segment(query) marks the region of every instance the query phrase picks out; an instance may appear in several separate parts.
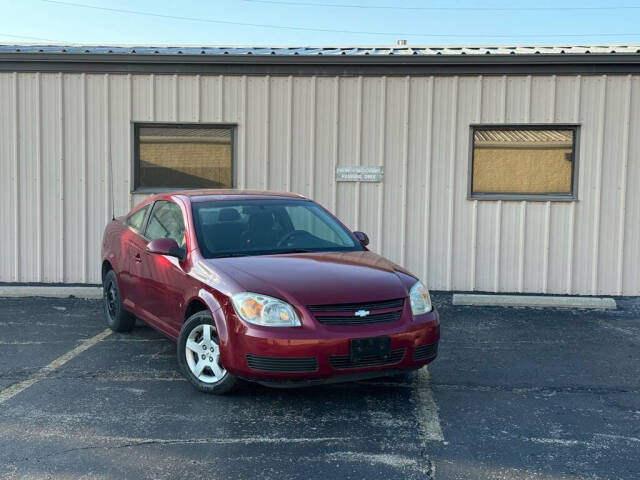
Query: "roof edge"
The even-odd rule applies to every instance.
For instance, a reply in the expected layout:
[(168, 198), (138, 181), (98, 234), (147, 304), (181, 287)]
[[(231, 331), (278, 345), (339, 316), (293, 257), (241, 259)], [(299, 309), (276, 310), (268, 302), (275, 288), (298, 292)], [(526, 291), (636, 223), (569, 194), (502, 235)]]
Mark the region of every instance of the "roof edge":
[(285, 75), (412, 75), (453, 74), (533, 74), (538, 73), (565, 74), (617, 74), (640, 73), (640, 53), (521, 53), (459, 54), (381, 55), (342, 55), (250, 54), (176, 54), (110, 53), (67, 53), (11, 52), (0, 50), (0, 71), (8, 72), (144, 73), (173, 74), (205, 74), (258, 75), (262, 74)]

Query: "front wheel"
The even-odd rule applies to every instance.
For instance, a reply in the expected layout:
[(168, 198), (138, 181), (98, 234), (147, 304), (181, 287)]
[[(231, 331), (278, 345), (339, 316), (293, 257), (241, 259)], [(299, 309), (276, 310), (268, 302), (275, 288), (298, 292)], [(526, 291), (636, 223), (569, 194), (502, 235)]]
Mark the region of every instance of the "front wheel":
[(202, 392), (222, 395), (229, 392), (235, 388), (238, 382), (237, 377), (226, 370), (221, 362), (218, 337), (211, 313), (207, 311), (201, 311), (191, 316), (182, 327), (178, 341), (177, 349), (178, 361), (183, 373), (196, 388)]

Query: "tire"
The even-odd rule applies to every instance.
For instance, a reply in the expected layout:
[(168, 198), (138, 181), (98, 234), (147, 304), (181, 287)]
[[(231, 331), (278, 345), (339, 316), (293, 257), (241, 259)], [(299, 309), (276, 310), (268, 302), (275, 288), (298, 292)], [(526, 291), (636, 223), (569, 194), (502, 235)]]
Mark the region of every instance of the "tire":
[(207, 311), (200, 311), (189, 317), (182, 327), (179, 337), (177, 347), (178, 362), (183, 373), (194, 387), (202, 392), (219, 395), (229, 393), (239, 385), (239, 378), (224, 369), (221, 362), (216, 328), (211, 313)]
[(128, 312), (123, 308), (119, 289), (116, 276), (113, 270), (110, 270), (105, 276), (103, 283), (103, 304), (105, 319), (107, 324), (113, 331), (120, 332), (126, 332), (131, 330), (135, 324), (135, 316)]

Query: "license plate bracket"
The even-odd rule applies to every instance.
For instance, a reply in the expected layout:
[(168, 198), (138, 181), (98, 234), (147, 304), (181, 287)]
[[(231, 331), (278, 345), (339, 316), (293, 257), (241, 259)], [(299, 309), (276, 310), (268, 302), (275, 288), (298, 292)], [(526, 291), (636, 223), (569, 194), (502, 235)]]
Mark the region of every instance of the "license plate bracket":
[(389, 358), (391, 350), (391, 341), (390, 337), (375, 337), (373, 338), (368, 338), (352, 339), (350, 342), (350, 361), (356, 363), (362, 361), (364, 357), (385, 360)]

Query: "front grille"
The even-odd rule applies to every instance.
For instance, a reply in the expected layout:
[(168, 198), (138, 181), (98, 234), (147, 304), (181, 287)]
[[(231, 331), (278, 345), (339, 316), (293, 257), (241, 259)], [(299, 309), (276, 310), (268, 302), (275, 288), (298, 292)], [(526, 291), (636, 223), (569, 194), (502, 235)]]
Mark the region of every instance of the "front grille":
[(382, 359), (376, 356), (364, 356), (360, 362), (352, 362), (349, 355), (329, 355), (329, 362), (334, 369), (347, 369), (388, 365), (399, 363), (404, 356), (406, 349), (402, 348), (403, 349), (397, 349), (391, 350), (389, 358), (385, 359)]
[(377, 310), (399, 308), (403, 306), (404, 299), (398, 299), (373, 302), (354, 303), (336, 304), (311, 305), (307, 307), (311, 312), (338, 312), (364, 310)]
[(317, 357), (270, 357), (247, 354), (246, 359), (248, 366), (254, 370), (278, 372), (312, 372), (317, 371), (318, 367)]
[(422, 360), (434, 357), (437, 355), (438, 343), (433, 343), (435, 344), (423, 345), (419, 346), (414, 349), (413, 360)]
[(365, 317), (357, 317), (353, 314), (350, 316), (315, 316), (316, 320), (326, 325), (333, 325), (354, 326), (372, 324), (389, 322), (398, 320), (400, 317), (402, 312), (399, 310), (380, 314), (371, 314)]
[[(396, 321), (401, 317), (404, 299), (395, 299), (375, 302), (352, 303), (340, 304), (318, 305), (309, 305), (308, 309), (313, 312), (317, 321), (323, 324), (333, 326), (357, 326), (383, 323)], [(366, 316), (362, 317), (355, 314), (360, 310), (369, 312)]]

